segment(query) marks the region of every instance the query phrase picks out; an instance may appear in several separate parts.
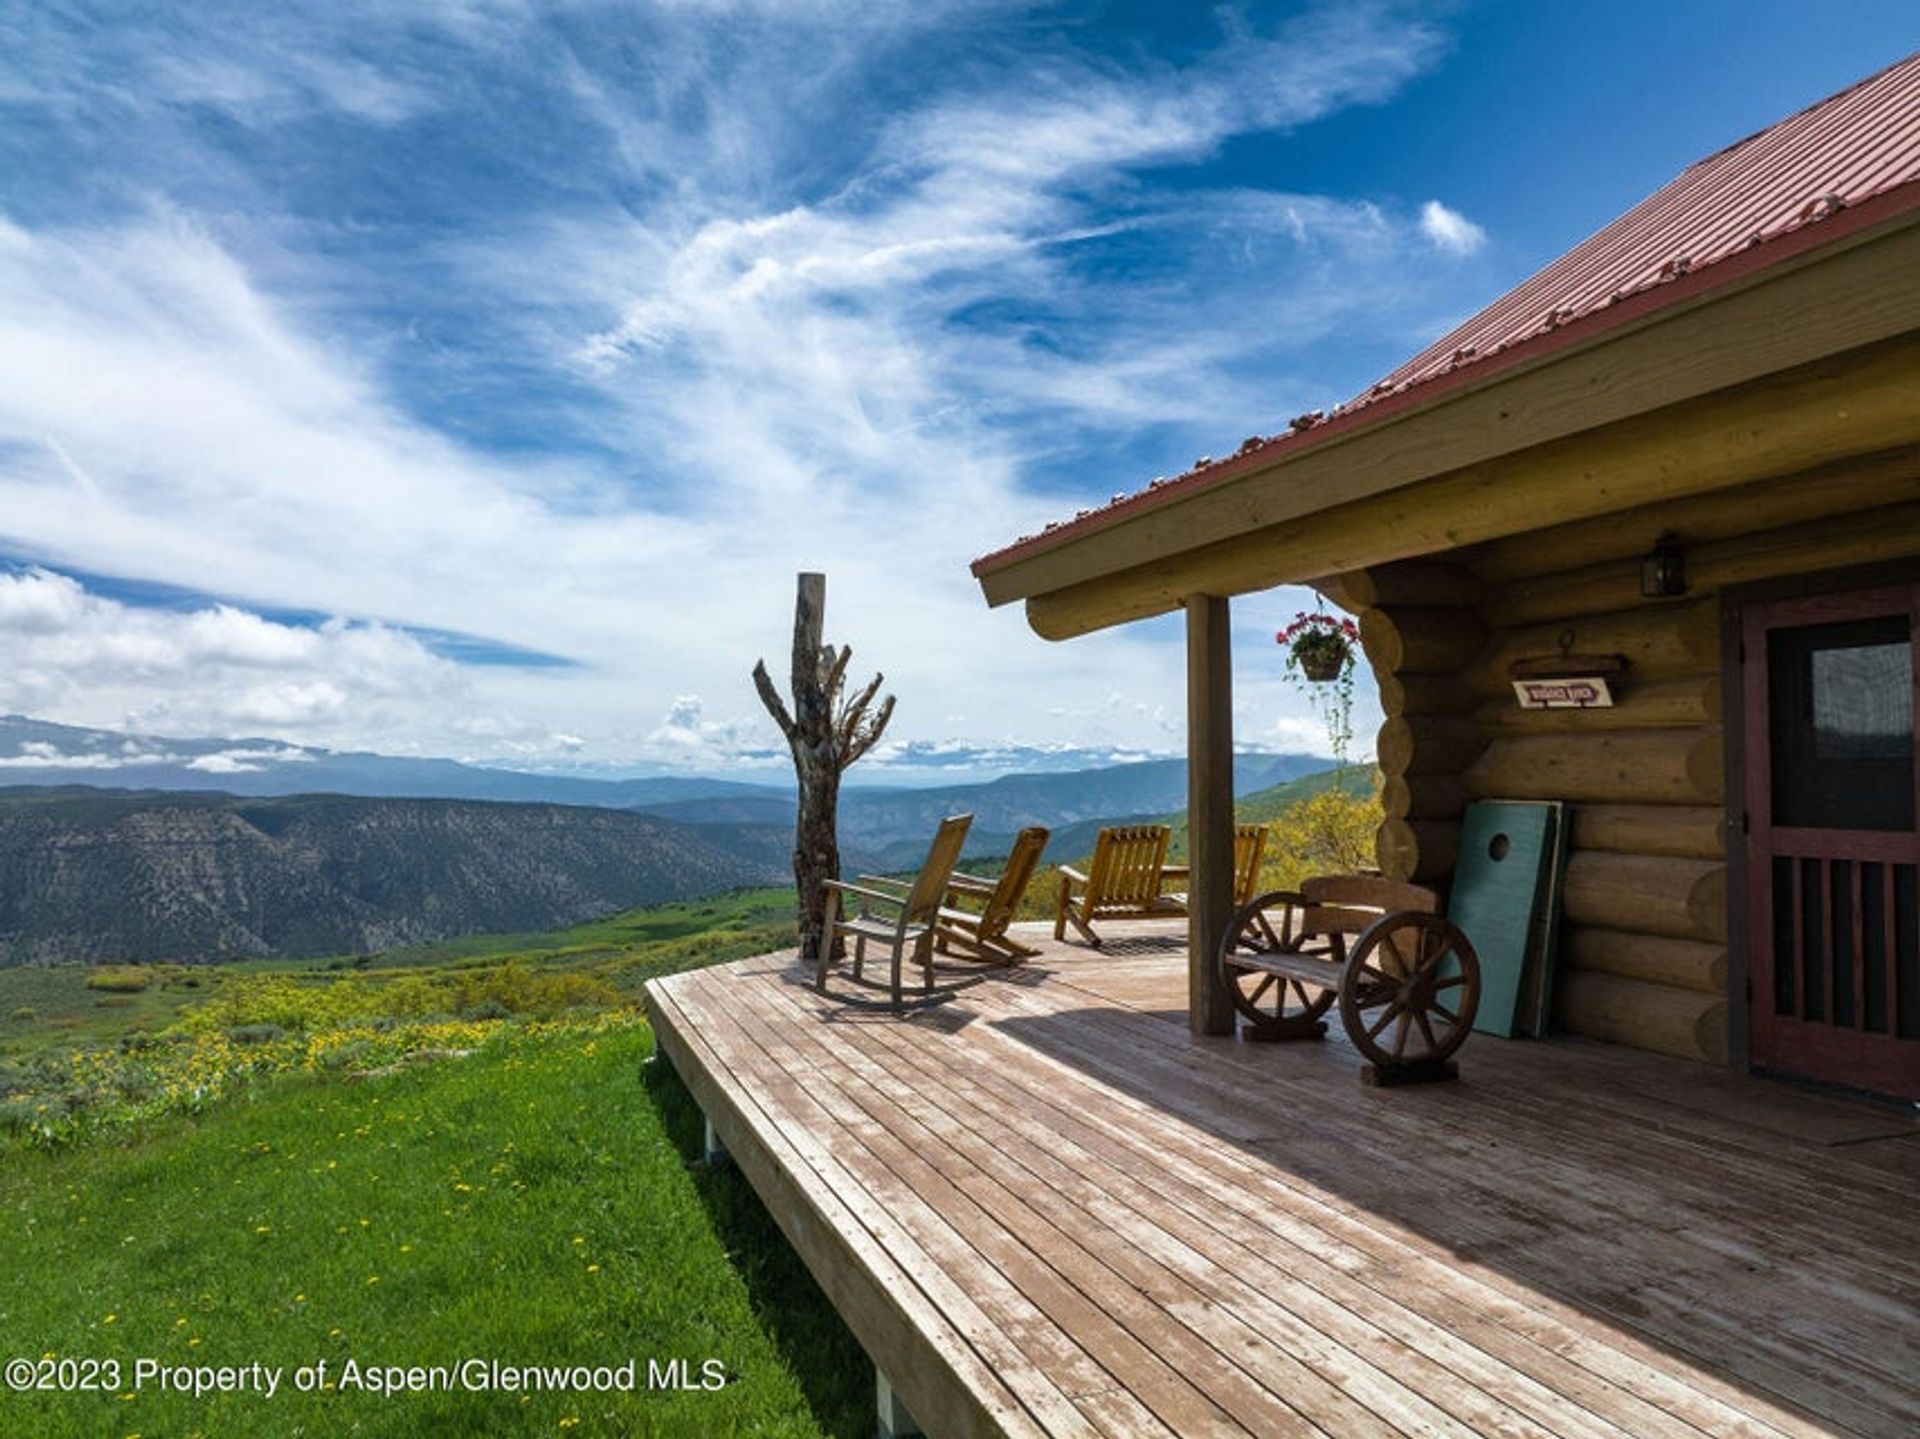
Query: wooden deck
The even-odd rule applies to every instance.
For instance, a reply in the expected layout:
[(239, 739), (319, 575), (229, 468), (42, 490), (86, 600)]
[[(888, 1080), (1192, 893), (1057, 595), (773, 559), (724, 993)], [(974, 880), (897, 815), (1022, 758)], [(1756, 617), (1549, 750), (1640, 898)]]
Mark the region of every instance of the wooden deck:
[(1131, 929), (1104, 954), (1056, 944), (1022, 970), (993, 972), (900, 1019), (841, 977), (822, 999), (785, 954), (657, 980), (649, 987), (660, 1041), (739, 1165), (928, 1434), (1107, 1435), (1642, 1435), (1692, 1439), (1735, 1435), (1920, 1435), (1920, 1132), (1911, 1116), (1594, 1043), (1469, 1041), (1456, 1085), (1365, 1090), (1345, 1041), (1274, 1046), (1188, 1036), (1182, 937), (1166, 926)]

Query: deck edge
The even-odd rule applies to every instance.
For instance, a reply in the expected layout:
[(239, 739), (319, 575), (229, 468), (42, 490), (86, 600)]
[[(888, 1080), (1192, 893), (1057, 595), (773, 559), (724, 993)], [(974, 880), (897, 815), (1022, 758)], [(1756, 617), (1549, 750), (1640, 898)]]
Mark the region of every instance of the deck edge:
[[(644, 986), (657, 1050), (665, 1056), (719, 1136), (727, 1152), (866, 1353), (932, 1439), (995, 1439), (1008, 1433), (984, 1400), (949, 1363), (934, 1340), (901, 1306), (882, 1277), (871, 1270), (854, 1247), (813, 1204), (803, 1185), (767, 1146), (711, 1062), (714, 1058), (678, 1008), (668, 985), (654, 979)], [(1007, 1404), (1018, 1409), (1018, 1400), (1008, 1393)]]

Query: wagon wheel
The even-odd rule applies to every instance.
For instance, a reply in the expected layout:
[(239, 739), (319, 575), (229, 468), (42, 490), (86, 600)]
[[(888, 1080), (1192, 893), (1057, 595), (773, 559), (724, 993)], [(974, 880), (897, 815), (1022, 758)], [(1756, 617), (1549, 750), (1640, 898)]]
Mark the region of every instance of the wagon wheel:
[(1463, 933), (1449, 921), (1432, 914), (1403, 912), (1384, 916), (1359, 937), (1352, 959), (1342, 973), (1338, 994), (1342, 1020), (1356, 1048), (1377, 1066), (1391, 1068), (1443, 1062), (1467, 1039), (1481, 990), (1477, 957)]
[(1236, 960), (1283, 953), (1298, 954), (1308, 947), (1310, 937), (1300, 932), (1300, 921), (1307, 902), (1297, 892), (1271, 891), (1256, 897), (1235, 911), (1216, 957), (1216, 970), (1236, 1009), (1257, 1034), (1319, 1032), (1314, 1023), (1334, 1004), (1335, 992), (1288, 977), (1282, 977)]

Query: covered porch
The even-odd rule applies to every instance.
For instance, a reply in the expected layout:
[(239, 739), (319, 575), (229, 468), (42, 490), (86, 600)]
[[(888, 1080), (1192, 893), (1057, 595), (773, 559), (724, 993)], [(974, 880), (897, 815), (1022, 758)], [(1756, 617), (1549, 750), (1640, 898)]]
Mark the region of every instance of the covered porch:
[[(1920, 408), (1920, 167), (1920, 55), (1708, 158), (1351, 401), (980, 557), (972, 567), (990, 604), (1021, 604), (1034, 632), (1057, 641), (1176, 612), (1186, 618), (1193, 893), (1188, 1015), (1196, 1033), (1228, 1035), (1236, 1014), (1212, 967), (1232, 913), (1226, 874), (1233, 820), (1230, 600), (1279, 585), (1308, 585), (1354, 616), (1385, 719), (1374, 750), (1384, 779), (1376, 861), (1384, 875), (1445, 891), (1455, 879), (1468, 807), (1489, 800), (1566, 805), (1568, 848), (1552, 1013), (1559, 1031), (1747, 1071), (1771, 1071), (1920, 1102), (1920, 749)], [(1540, 679), (1574, 681), (1579, 700), (1531, 692)]]
[(945, 970), (941, 997), (900, 1017), (836, 977), (824, 998), (793, 954), (770, 955), (653, 982), (648, 993), (661, 1048), (905, 1408), (932, 1435), (1666, 1435), (1908, 1435), (1920, 1429), (1920, 1269), (1909, 1234), (1920, 1137), (1912, 1115), (1596, 1042), (1471, 1040), (1458, 1084), (1386, 1091), (1362, 1089), (1346, 1041), (1268, 1046), (1190, 1032), (1185, 933), (1162, 924), (1120, 927), (1104, 953), (1030, 934), (1042, 955), (1016, 970)]

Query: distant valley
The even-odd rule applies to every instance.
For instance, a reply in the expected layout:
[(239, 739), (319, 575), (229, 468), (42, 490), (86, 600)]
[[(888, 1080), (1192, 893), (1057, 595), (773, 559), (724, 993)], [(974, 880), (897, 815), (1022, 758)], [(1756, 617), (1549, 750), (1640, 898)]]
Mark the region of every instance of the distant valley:
[[(76, 960), (189, 960), (360, 953), (472, 933), (554, 929), (630, 907), (791, 880), (792, 790), (689, 776), (600, 781), (496, 771), (449, 761), (298, 751), (267, 741), (162, 740), (0, 717), (0, 965)], [(843, 865), (849, 872), (914, 868), (941, 817), (964, 811), (975, 816), (966, 855), (973, 861), (1005, 853), (1019, 828), (1039, 823), (1055, 830), (1054, 859), (1082, 852), (1098, 824), (1163, 815), (1185, 807), (1185, 761), (1154, 760), (1071, 772), (1010, 775), (971, 786), (843, 789), (839, 808)], [(1236, 759), (1235, 792), (1246, 795), (1325, 769), (1325, 761), (1302, 755), (1242, 755)], [(553, 802), (552, 795), (591, 795), (584, 803)], [(310, 791), (284, 792), (293, 780), (311, 781)]]
[(635, 906), (751, 885), (790, 882), (790, 834), (700, 830), (649, 816), (600, 808), (329, 796), (253, 799), (214, 795), (68, 790), (0, 790), (0, 964), (84, 960), (209, 960), (268, 955), (299, 957), (379, 950), (453, 935), (550, 929)]

